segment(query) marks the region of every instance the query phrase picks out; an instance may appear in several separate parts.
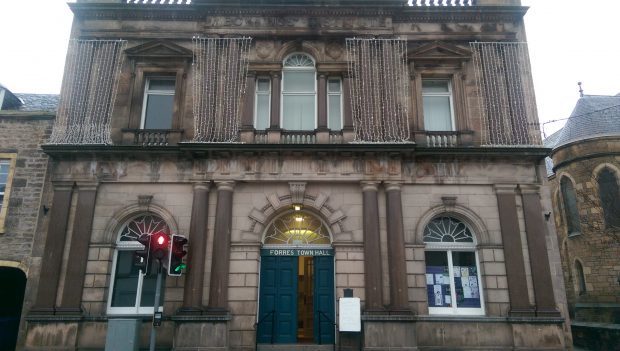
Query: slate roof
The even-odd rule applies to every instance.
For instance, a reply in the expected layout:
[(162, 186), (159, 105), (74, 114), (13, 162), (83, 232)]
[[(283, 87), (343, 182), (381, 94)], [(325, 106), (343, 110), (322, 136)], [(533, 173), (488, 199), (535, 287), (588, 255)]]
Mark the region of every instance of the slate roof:
[(544, 141), (545, 146), (556, 148), (563, 145), (576, 141), (596, 137), (614, 135), (620, 135), (620, 95), (612, 96), (586, 95), (579, 99), (571, 115), (562, 129), (549, 137)]
[(51, 112), (55, 113), (57, 111), (59, 103), (59, 94), (34, 94), (16, 93), (15, 95), (21, 99), (25, 103), (17, 110), (22, 111), (36, 111)]

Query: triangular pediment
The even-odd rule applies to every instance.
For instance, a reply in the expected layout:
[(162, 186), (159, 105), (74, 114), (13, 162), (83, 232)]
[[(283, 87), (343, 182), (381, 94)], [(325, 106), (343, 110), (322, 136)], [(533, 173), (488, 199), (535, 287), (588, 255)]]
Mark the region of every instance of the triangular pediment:
[(471, 58), (471, 51), (451, 44), (436, 41), (431, 43), (425, 44), (408, 52), (409, 59), (416, 60), (467, 60)]
[(127, 49), (126, 52), (128, 57), (160, 58), (192, 58), (193, 54), (191, 50), (180, 46), (171, 42), (158, 40), (149, 42)]

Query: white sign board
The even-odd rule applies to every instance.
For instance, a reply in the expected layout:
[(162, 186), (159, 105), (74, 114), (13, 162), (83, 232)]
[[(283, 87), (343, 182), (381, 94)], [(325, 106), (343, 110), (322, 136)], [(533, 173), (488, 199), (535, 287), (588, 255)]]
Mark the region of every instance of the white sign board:
[(339, 298), (339, 330), (342, 332), (361, 332), (361, 309), (360, 298), (352, 297), (354, 298)]

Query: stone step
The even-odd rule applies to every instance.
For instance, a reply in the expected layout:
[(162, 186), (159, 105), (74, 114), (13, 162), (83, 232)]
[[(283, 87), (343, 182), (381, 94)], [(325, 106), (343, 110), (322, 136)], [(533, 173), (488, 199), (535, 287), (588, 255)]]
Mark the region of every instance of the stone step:
[(315, 344), (258, 344), (258, 348), (257, 351), (333, 351), (334, 349), (333, 344), (325, 344), (321, 345)]

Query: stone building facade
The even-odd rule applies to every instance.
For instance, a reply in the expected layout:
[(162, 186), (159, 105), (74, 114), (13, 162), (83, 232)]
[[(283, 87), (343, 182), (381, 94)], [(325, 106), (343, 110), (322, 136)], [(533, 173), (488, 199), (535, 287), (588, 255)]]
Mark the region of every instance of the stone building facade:
[[(571, 336), (564, 321), (565, 301), (562, 276), (552, 275), (560, 261), (553, 227), (542, 215), (551, 210), (543, 163), (547, 151), (539, 140), (536, 115), (522, 19), (527, 9), (514, 0), (449, 1), (446, 7), (436, 2), (372, 1), (182, 1), (176, 4), (147, 4), (130, 1), (82, 0), (70, 5), (75, 16), (59, 112), (52, 136), (43, 149), (54, 159), (50, 174), (51, 207), (38, 279), (32, 285), (23, 350), (101, 350), (146, 348), (154, 310), (155, 266), (145, 276), (131, 263), (139, 235), (184, 234), (189, 240), (186, 271), (180, 276), (167, 276), (163, 282), (163, 324), (157, 328), (157, 348), (179, 350), (297, 349), (307, 343), (324, 350), (338, 341), (345, 348), (420, 350), (443, 348), (474, 349), (566, 349)], [(361, 300), (363, 333), (340, 335), (334, 327), (345, 288)]]
[(42, 202), (43, 193), (47, 175), (48, 157), (40, 148), (50, 135), (54, 120), (57, 95), (15, 94), (0, 85), (0, 277), (3, 287), (0, 296), (0, 345), (9, 349), (15, 347), (27, 280), (31, 278), (32, 267), (37, 267), (39, 262), (31, 257), (31, 251), (35, 249), (38, 221), (45, 216), (47, 207)]
[(562, 261), (572, 328), (575, 344), (602, 350), (614, 350), (618, 348), (620, 315), (620, 194), (620, 96), (604, 96), (586, 95), (580, 98), (564, 128), (546, 139), (545, 144), (553, 148), (552, 154), (551, 185), (558, 238), (561, 248)]

